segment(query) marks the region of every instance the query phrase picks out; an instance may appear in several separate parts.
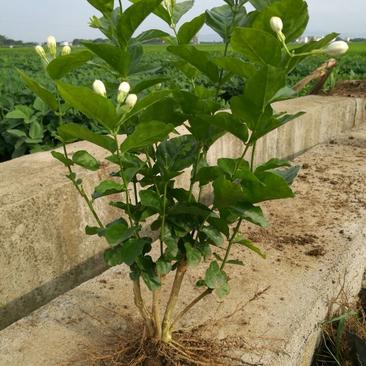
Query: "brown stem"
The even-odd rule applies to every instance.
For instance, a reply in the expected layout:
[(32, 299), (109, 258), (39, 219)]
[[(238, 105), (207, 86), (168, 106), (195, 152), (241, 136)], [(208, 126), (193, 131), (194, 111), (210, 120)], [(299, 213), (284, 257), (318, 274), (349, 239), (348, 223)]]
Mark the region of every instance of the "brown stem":
[(152, 320), (150, 312), (148, 310), (145, 305), (144, 301), (142, 297), (140, 281), (139, 279), (134, 281), (133, 282), (134, 302), (140, 313), (140, 314), (144, 320), (147, 328), (149, 338), (154, 336), (154, 324)]
[(163, 325), (162, 332), (162, 340), (166, 343), (170, 343), (172, 339), (172, 321), (174, 310), (176, 306), (178, 299), (183, 280), (184, 277), (187, 270), (187, 266), (185, 262), (184, 262), (180, 264), (179, 263), (176, 273), (169, 299), (166, 308), (162, 325)]
[(162, 327), (160, 310), (161, 308), (161, 289), (156, 289), (158, 290), (153, 291), (152, 313), (152, 314), (154, 321), (155, 332), (154, 333), (154, 338), (160, 340), (162, 335)]
[(197, 297), (188, 305), (175, 317), (172, 323), (172, 327), (185, 316), (185, 314), (189, 312), (194, 306), (204, 298), (212, 293), (212, 289), (206, 289), (204, 292)]

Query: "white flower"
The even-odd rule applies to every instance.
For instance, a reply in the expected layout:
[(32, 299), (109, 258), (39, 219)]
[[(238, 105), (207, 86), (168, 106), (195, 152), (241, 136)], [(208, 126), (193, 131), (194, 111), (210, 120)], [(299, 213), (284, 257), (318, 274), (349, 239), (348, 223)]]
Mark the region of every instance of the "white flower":
[(277, 17), (272, 17), (270, 20), (270, 25), (272, 29), (275, 33), (281, 33), (283, 29), (283, 22), (281, 18)]
[(47, 63), (48, 63), (48, 61), (45, 50), (44, 49), (41, 45), (37, 45), (35, 48), (36, 53), (41, 57), (41, 59)]
[(349, 46), (346, 42), (342, 41), (336, 41), (331, 43), (328, 46), (322, 50), (330, 56), (338, 56), (344, 54), (348, 51), (349, 47)]
[(61, 53), (64, 57), (64, 55), (69, 55), (71, 52), (71, 47), (67, 45), (65, 45), (62, 49)]
[(54, 36), (50, 35), (47, 39), (47, 45), (50, 53), (52, 57), (56, 58), (57, 47), (56, 38)]
[(131, 89), (130, 84), (127, 82), (122, 82), (119, 86), (118, 90), (118, 94), (117, 99), (120, 104), (124, 103), (125, 100)]
[(97, 94), (105, 97), (107, 93), (106, 90), (106, 88), (103, 82), (99, 80), (95, 80), (93, 84), (93, 88), (95, 93)]
[(138, 99), (137, 95), (133, 94), (131, 94), (126, 98), (125, 103), (128, 108), (128, 109), (132, 109), (136, 104)]

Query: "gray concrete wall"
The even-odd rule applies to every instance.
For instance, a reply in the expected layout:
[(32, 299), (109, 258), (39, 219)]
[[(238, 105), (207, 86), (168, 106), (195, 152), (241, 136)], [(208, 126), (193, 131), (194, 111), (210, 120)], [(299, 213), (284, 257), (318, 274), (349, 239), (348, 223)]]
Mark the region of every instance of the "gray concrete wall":
[[(84, 227), (88, 224), (94, 224), (93, 219), (84, 203), (65, 176), (65, 169), (46, 152), (24, 157), (0, 164), (0, 288), (0, 329), (8, 325), (59, 295), (103, 271), (105, 267), (101, 258), (101, 253), (105, 246), (104, 240), (84, 235)], [(317, 97), (311, 96), (275, 104), (276, 111), (298, 112), (305, 111), (305, 115), (265, 137), (257, 148), (256, 162), (264, 161), (274, 156), (281, 157), (294, 156), (314, 146), (337, 136), (342, 132), (357, 126), (366, 121), (366, 103), (364, 99), (329, 97)], [(239, 156), (243, 150), (240, 141), (229, 135), (216, 143), (210, 151), (210, 160), (214, 161), (221, 156)], [(81, 172), (86, 188), (90, 193), (99, 180), (108, 175), (108, 166), (105, 170), (94, 173)], [(97, 204), (97, 210), (105, 223), (110, 221), (118, 214), (102, 199)], [(85, 142), (70, 145), (70, 151), (85, 149), (92, 152), (98, 159), (103, 159), (105, 152)]]

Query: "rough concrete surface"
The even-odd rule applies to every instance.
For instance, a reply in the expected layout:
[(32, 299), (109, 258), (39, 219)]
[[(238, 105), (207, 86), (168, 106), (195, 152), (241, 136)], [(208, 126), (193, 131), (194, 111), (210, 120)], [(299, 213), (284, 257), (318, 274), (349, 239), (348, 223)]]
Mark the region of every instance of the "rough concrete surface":
[[(105, 247), (104, 240), (85, 236), (84, 231), (85, 225), (95, 223), (86, 206), (66, 177), (64, 167), (53, 159), (48, 151), (24, 157), (0, 164), (0, 248), (0, 275), (2, 279), (0, 283), (0, 329), (23, 316), (64, 292), (101, 272), (105, 268), (100, 253)], [(275, 110), (292, 112), (305, 111), (305, 115), (265, 137), (257, 146), (256, 162), (263, 161), (274, 156), (283, 157), (292, 156), (339, 135), (343, 131), (359, 125), (366, 120), (366, 99), (334, 97), (318, 97), (310, 96), (275, 104)], [(222, 156), (239, 156), (242, 151), (241, 143), (230, 134), (216, 143), (210, 151), (209, 159), (213, 161)], [(107, 176), (109, 171), (107, 166), (104, 171), (93, 173), (81, 171), (87, 191), (91, 192), (98, 181)], [(104, 222), (110, 222), (117, 214), (104, 200), (98, 200), (96, 207)], [(92, 152), (99, 160), (105, 158), (105, 152), (85, 142), (70, 145), (70, 152), (85, 149)], [(184, 183), (185, 175), (180, 182)]]
[[(204, 335), (221, 341), (224, 349), (229, 348), (231, 353), (246, 362), (257, 363), (267, 366), (309, 366), (319, 329), (319, 325), (325, 318), (331, 304), (344, 293), (351, 299), (360, 289), (366, 261), (366, 127), (348, 133), (341, 138), (329, 144), (318, 146), (295, 160), (304, 167), (294, 186), (297, 195), (295, 199), (273, 202), (265, 206), (272, 226), (266, 231), (247, 224), (241, 227), (241, 233), (258, 244), (268, 255), (266, 261), (246, 250), (236, 248), (232, 257), (243, 259), (245, 267), (233, 267), (230, 276), (231, 294), (223, 301), (211, 297), (204, 300), (182, 321), (181, 326), (186, 328), (196, 324), (203, 324)], [(116, 335), (130, 337), (129, 328), (136, 318), (126, 267), (116, 267), (59, 297), (30, 315), (0, 332), (0, 366), (56, 366), (73, 359), (72, 365), (88, 365), (78, 360), (85, 349), (101, 346), (110, 337), (115, 339)], [(192, 286), (207, 266), (201, 265), (198, 270), (191, 271), (185, 278), (180, 308), (201, 292)], [(263, 289), (268, 289), (252, 302), (253, 296)]]

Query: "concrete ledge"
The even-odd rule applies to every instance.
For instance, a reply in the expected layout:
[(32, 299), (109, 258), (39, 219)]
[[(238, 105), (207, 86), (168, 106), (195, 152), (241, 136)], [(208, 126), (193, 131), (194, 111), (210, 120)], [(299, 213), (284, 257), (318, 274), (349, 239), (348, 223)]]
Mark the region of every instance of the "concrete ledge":
[[(0, 275), (2, 279), (0, 286), (0, 329), (8, 325), (64, 292), (102, 272), (105, 268), (99, 254), (105, 247), (104, 241), (84, 235), (85, 224), (92, 224), (93, 220), (84, 203), (64, 176), (66, 171), (47, 151), (0, 164), (0, 230), (2, 234), (0, 238)], [(306, 115), (264, 138), (257, 148), (256, 161), (260, 162), (274, 156), (285, 157), (296, 155), (303, 151), (337, 136), (342, 132), (358, 125), (365, 121), (365, 100), (352, 98), (326, 97), (306, 97), (275, 104), (276, 110), (292, 112), (305, 111)], [(240, 156), (242, 148), (241, 144), (233, 137), (229, 135), (216, 143), (210, 151), (210, 160), (214, 161), (221, 156)], [(100, 179), (108, 175), (108, 166), (104, 171), (96, 173), (82, 172), (86, 188), (89, 192)], [(110, 221), (118, 214), (102, 199), (98, 204), (97, 209), (104, 222)], [(86, 149), (93, 152), (97, 158), (104, 159), (105, 152), (84, 142), (74, 144), (70, 147), (71, 151)]]
[[(349, 133), (331, 144), (318, 146), (295, 160), (297, 164), (305, 165), (294, 187), (297, 194), (296, 199), (273, 202), (266, 206), (270, 213), (272, 227), (268, 231), (258, 229), (251, 225), (242, 225), (241, 232), (262, 247), (268, 253), (268, 260), (263, 260), (248, 251), (233, 253), (245, 261), (245, 267), (234, 267), (231, 276), (231, 293), (224, 302), (213, 299), (206, 299), (183, 321), (182, 326), (187, 327), (199, 323), (204, 323), (204, 334), (208, 337), (216, 337), (236, 356), (246, 362), (268, 366), (309, 366), (319, 332), (319, 322), (323, 321), (331, 304), (337, 297), (342, 287), (351, 299), (360, 289), (366, 262), (366, 168), (364, 161), (366, 154), (366, 127)], [(0, 366), (56, 366), (65, 361), (78, 359), (84, 347), (99, 346), (108, 336), (115, 337), (115, 332), (128, 337), (127, 326), (135, 317), (130, 284), (125, 267), (116, 267), (61, 296), (35, 312), (0, 332)], [(200, 291), (191, 287), (203, 272), (204, 266), (188, 273), (184, 283), (184, 297), (180, 306), (189, 302)], [(247, 302), (255, 293), (266, 288), (266, 292), (253, 302)], [(76, 366), (83, 363), (72, 362)]]

